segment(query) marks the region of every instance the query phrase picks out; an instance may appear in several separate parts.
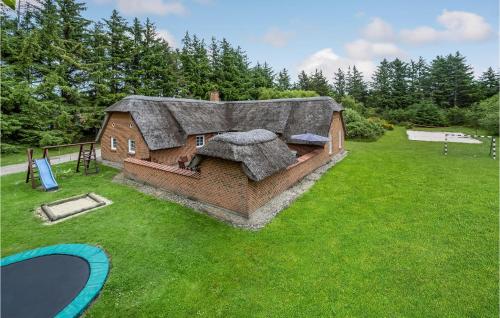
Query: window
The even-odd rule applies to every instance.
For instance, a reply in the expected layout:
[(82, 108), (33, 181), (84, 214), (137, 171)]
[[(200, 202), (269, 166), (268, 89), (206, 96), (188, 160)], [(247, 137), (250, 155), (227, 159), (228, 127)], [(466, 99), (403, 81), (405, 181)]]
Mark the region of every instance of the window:
[(339, 130), (339, 135), (338, 133), (339, 137), (339, 149), (343, 148), (342, 147), (342, 132), (343, 131)]
[(135, 154), (136, 150), (136, 145), (134, 140), (129, 139), (128, 142), (128, 152), (131, 154)]
[(111, 137), (111, 150), (117, 150), (118, 142), (116, 138), (115, 137)]
[(133, 122), (130, 122), (129, 124), (129, 128), (133, 128)]
[(332, 138), (331, 134), (329, 134), (328, 149), (329, 154), (331, 155), (333, 151), (332, 150)]
[(114, 129), (115, 126), (115, 123), (113, 122), (112, 121), (111, 125)]
[(196, 137), (196, 147), (198, 148), (204, 146), (205, 140), (204, 135), (199, 135), (197, 136)]

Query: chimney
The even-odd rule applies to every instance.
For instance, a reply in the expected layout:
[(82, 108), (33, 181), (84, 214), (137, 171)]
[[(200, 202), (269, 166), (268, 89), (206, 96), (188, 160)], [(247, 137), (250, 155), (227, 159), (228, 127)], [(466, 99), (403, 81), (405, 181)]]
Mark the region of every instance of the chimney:
[(214, 102), (218, 102), (220, 101), (219, 92), (215, 90), (210, 92), (210, 101)]

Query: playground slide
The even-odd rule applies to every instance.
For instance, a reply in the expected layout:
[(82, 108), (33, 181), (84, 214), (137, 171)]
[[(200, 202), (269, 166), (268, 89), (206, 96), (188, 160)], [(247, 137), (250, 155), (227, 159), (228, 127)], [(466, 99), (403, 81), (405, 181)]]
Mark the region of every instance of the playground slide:
[(56, 181), (52, 172), (50, 164), (47, 159), (48, 158), (44, 158), (42, 159), (35, 159), (35, 165), (37, 166), (41, 182), (45, 190), (48, 191), (54, 190), (58, 189), (58, 185)]

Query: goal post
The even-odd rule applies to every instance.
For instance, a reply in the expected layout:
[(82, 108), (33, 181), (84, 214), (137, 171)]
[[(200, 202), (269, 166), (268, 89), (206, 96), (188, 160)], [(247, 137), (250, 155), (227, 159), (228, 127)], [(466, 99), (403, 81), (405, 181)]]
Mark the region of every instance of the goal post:
[(448, 137), (458, 136), (459, 137), (466, 137), (480, 139), (489, 139), (490, 141), (489, 157), (490, 157), (494, 160), (496, 160), (496, 137), (492, 136), (480, 135), (471, 135), (465, 134), (445, 133), (445, 138), (443, 150), (443, 153), (446, 157), (448, 154), (448, 141), (449, 143)]

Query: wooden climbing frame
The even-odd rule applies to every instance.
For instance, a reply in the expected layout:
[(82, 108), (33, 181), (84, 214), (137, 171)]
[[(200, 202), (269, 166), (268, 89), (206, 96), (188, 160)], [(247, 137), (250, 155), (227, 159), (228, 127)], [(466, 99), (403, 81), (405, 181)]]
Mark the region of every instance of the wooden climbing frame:
[[(66, 144), (42, 147), (43, 158), (46, 158), (50, 164), (49, 149), (77, 146), (79, 146), (79, 151), (78, 160), (76, 168), (76, 172), (80, 172), (80, 167), (83, 167), (85, 176), (86, 175), (100, 172), (97, 163), (96, 149), (95, 142), (81, 142), (83, 143)], [(31, 179), (32, 188), (36, 188), (36, 183), (35, 179), (36, 169), (34, 162), (33, 155), (33, 151), (32, 147), (27, 149), (28, 165), (28, 169), (26, 179), (27, 184)]]

